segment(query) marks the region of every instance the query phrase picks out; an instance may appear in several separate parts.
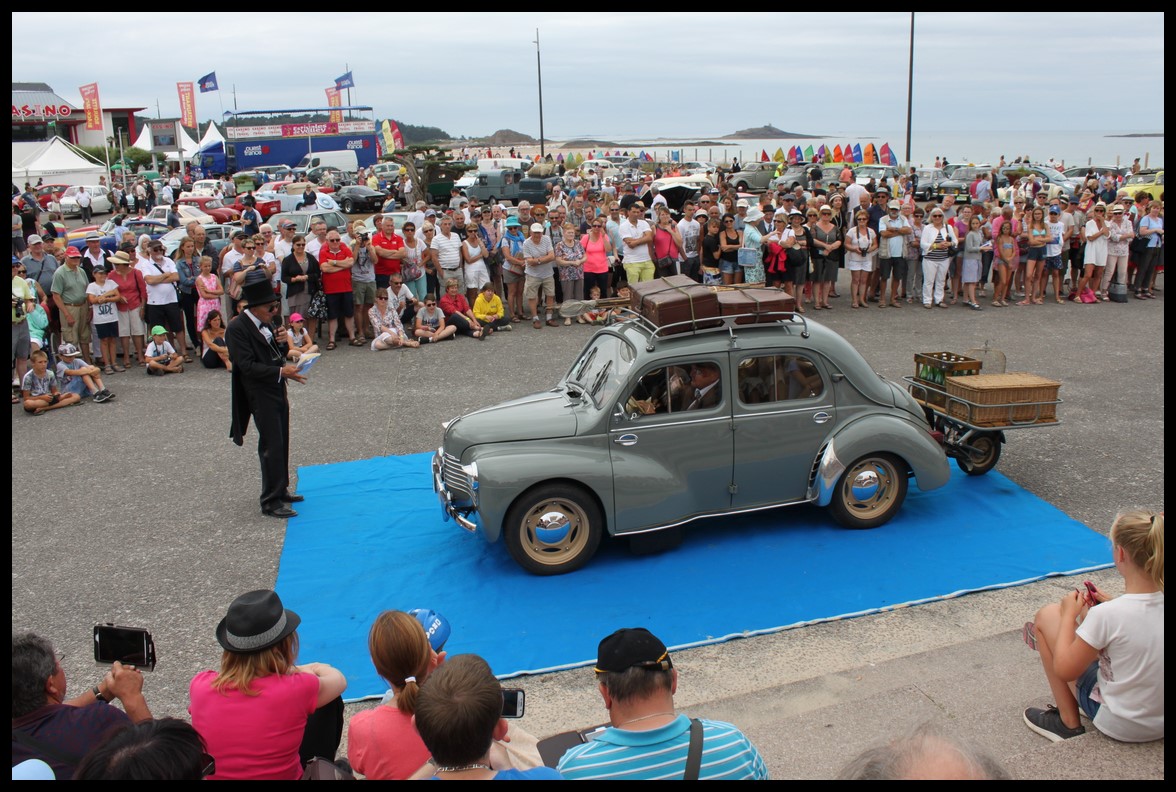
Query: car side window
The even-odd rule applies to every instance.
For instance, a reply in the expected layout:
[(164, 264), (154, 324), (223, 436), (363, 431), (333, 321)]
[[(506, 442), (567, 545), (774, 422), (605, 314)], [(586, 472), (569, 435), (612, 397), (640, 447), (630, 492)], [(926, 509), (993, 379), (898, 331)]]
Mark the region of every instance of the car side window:
[(801, 355), (785, 354), (744, 358), (738, 366), (738, 390), (740, 402), (746, 404), (769, 403), (814, 398), (824, 394), (825, 384), (818, 369), (811, 359)]
[(645, 416), (673, 414), (697, 410), (708, 410), (722, 403), (721, 369), (718, 364), (708, 361), (699, 361), (690, 363), (663, 367), (649, 371), (638, 380), (626, 402), (626, 410), (631, 418), (639, 419)]

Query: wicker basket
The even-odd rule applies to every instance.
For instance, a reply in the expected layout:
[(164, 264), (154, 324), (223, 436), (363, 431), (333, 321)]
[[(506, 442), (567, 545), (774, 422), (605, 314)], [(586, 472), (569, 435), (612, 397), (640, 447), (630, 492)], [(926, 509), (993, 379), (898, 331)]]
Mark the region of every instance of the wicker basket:
[[(979, 405), (1007, 405), (1003, 406), (974, 406), (953, 401), (948, 406), (949, 415), (978, 426), (1005, 426), (1016, 424), (1056, 423), (1056, 404), (1043, 402), (1057, 401), (1061, 383), (1027, 372), (1010, 372), (1002, 374), (979, 374), (968, 376), (948, 376), (946, 386), (948, 395)], [(1025, 406), (1006, 406), (1020, 404)]]
[(942, 392), (946, 387), (946, 379), (950, 376), (978, 375), (982, 367), (981, 361), (950, 352), (929, 352), (914, 354), (915, 372), (915, 379), (926, 384), (925, 400), (929, 403), (945, 407), (946, 399)]

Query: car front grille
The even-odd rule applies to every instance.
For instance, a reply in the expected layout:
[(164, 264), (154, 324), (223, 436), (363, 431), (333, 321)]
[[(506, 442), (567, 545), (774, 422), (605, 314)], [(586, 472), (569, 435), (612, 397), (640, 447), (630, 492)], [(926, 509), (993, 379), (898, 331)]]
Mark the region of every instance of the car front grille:
[(459, 502), (473, 500), (473, 490), (469, 478), (458, 459), (451, 454), (445, 453), (442, 459), (442, 474), (445, 485), (454, 501)]

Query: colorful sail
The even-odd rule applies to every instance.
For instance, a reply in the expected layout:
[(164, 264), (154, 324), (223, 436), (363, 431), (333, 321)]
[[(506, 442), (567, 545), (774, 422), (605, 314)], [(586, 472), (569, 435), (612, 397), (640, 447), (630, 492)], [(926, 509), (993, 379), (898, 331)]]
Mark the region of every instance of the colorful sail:
[(817, 158), (822, 161), (825, 159), (826, 151), (826, 146), (822, 143), (817, 150), (816, 153)]
[(787, 160), (789, 164), (795, 164), (797, 161), (799, 155), (797, 146), (790, 146), (788, 153)]
[(833, 153), (833, 161), (838, 162), (844, 161), (843, 156), (842, 149), (839, 144), (834, 146)]
[(778, 148), (772, 158), (776, 162), (786, 162), (786, 157), (782, 148)]
[(868, 143), (863, 152), (863, 162), (867, 164), (875, 164), (877, 159), (875, 155), (875, 151), (872, 143)]
[(853, 163), (863, 163), (863, 157), (862, 150), (859, 144), (854, 144), (852, 151), (853, 153)]
[(810, 145), (804, 150), (804, 159), (806, 162), (811, 161), (815, 153), (812, 146)]
[(770, 158), (766, 151), (766, 149), (761, 151), (761, 162), (766, 162), (770, 161)]
[(833, 150), (829, 148), (825, 148), (825, 156), (823, 161), (826, 163), (830, 163), (834, 162)]
[(879, 160), (880, 164), (888, 165), (893, 164), (890, 162), (891, 156), (891, 151), (888, 143), (884, 143), (879, 151)]

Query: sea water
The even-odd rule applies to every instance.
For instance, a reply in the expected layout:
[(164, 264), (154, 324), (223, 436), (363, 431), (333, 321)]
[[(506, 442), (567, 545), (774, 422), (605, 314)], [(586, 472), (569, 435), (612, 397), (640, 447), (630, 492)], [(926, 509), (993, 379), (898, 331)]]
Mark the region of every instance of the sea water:
[[(912, 132), (910, 164), (931, 167), (937, 157), (946, 157), (947, 161), (996, 164), (1003, 155), (1008, 163), (1027, 154), (1032, 162), (1047, 162), (1051, 157), (1068, 167), (1092, 164), (1129, 166), (1137, 156), (1145, 167), (1162, 168), (1164, 161), (1164, 137), (1110, 137), (1145, 130), (1071, 131), (938, 131), (916, 130)], [(786, 153), (791, 146), (811, 147), (816, 151), (822, 143), (831, 149), (836, 145), (873, 143), (878, 151), (887, 142), (900, 163), (907, 162), (905, 132), (851, 131), (834, 131), (812, 138), (719, 140), (714, 137), (646, 138), (594, 135), (588, 139), (613, 141), (621, 151), (645, 152), (655, 159), (669, 160), (671, 152), (677, 151), (682, 161), (708, 161), (723, 165), (736, 158), (741, 162), (760, 159), (764, 151), (771, 158), (779, 147)]]

